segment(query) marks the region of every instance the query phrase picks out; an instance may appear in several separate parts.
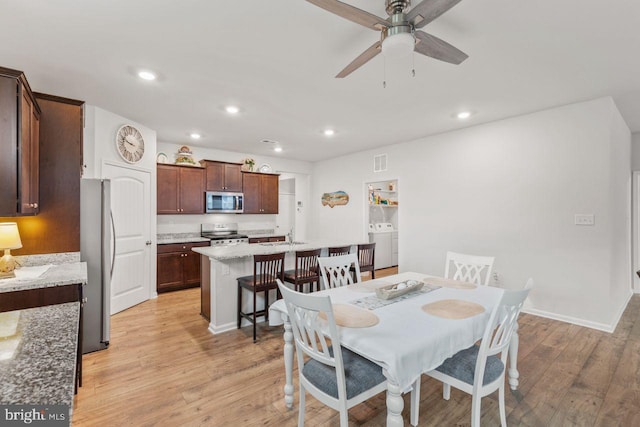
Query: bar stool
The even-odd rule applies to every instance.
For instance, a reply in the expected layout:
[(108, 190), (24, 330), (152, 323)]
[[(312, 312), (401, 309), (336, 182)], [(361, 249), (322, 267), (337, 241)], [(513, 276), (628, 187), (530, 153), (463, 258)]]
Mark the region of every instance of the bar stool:
[[(249, 320), (253, 325), (253, 341), (256, 342), (256, 318), (263, 315), (268, 321), (269, 297), (269, 291), (273, 289), (277, 290), (277, 299), (281, 298), (277, 283), (277, 279), (284, 280), (284, 263), (285, 253), (276, 253), (278, 254), (260, 255), (254, 255), (254, 271), (252, 276), (238, 277), (237, 314), (237, 328), (240, 329), (242, 318)], [(253, 312), (249, 313), (242, 312), (242, 288), (249, 290), (253, 295)], [(264, 292), (264, 310), (257, 310), (256, 303), (256, 297), (258, 292)]]
[[(374, 265), (375, 247), (376, 243), (362, 244), (357, 245), (357, 254), (360, 272), (360, 273), (367, 272), (367, 271), (371, 272), (371, 279), (375, 279), (375, 269)], [(351, 267), (351, 271), (352, 275), (355, 274), (355, 267)]]
[(351, 248), (350, 244), (349, 246), (333, 247), (329, 247), (328, 250), (328, 256), (340, 256), (349, 254)]
[(321, 252), (321, 248), (316, 250), (300, 251), (296, 251), (295, 256), (296, 256), (295, 269), (293, 270), (288, 270), (284, 272), (285, 281), (294, 284), (296, 291), (301, 292), (300, 288), (303, 288), (305, 283), (309, 283), (309, 292), (313, 292), (313, 286), (316, 285), (316, 289), (319, 290), (319, 284), (318, 263), (317, 259)]

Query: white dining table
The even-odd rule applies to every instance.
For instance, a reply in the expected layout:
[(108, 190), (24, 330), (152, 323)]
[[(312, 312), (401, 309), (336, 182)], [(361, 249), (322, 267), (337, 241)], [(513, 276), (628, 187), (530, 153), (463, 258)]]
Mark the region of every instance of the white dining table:
[[(456, 353), (471, 346), (481, 338), (492, 310), (499, 301), (503, 293), (503, 289), (487, 286), (479, 286), (473, 289), (457, 289), (444, 287), (427, 292), (416, 292), (409, 298), (371, 310), (380, 320), (376, 325), (364, 328), (339, 327), (341, 345), (381, 366), (387, 381), (387, 426), (404, 426), (402, 415), (404, 405), (402, 394), (411, 390), (413, 384), (423, 373), (434, 369)], [(318, 292), (313, 295), (329, 295), (333, 304), (351, 304), (366, 297), (376, 296), (374, 288), (408, 280), (421, 280), (430, 275), (413, 272), (406, 272), (353, 285)], [(292, 331), (284, 301), (279, 300), (270, 305), (269, 325), (284, 324), (285, 403), (287, 407), (292, 408), (294, 388), (292, 381), (294, 348)], [(476, 303), (484, 307), (484, 313), (463, 319), (449, 319), (428, 314), (421, 308), (426, 304), (448, 299), (462, 300)]]

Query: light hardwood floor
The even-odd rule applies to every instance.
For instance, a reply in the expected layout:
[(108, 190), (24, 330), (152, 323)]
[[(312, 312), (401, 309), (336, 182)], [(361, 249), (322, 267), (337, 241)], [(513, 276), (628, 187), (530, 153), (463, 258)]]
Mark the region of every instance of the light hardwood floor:
[[(252, 344), (250, 327), (214, 336), (207, 331), (207, 322), (199, 316), (199, 288), (160, 295), (156, 300), (148, 301), (112, 317), (112, 340), (109, 350), (84, 355), (84, 383), (76, 398), (73, 419), (73, 426), (251, 426), (256, 425), (295, 426), (297, 421), (297, 366), (293, 374), (296, 390), (294, 410), (286, 410), (283, 399), (284, 373), (282, 327), (260, 327), (258, 343)], [(524, 314), (520, 317), (520, 387), (516, 393), (507, 392), (506, 405), (509, 426), (639, 426), (640, 421), (640, 297), (634, 295), (615, 332), (611, 334)], [(469, 425), (471, 401), (468, 395), (452, 389), (450, 401), (442, 400), (440, 383), (423, 375), (421, 395), (420, 426)], [(386, 416), (385, 394), (382, 393), (349, 411), (350, 425), (384, 426)], [(306, 426), (333, 426), (339, 424), (337, 413), (307, 395)], [(482, 399), (482, 426), (498, 426), (497, 394)], [(409, 426), (409, 395), (405, 398), (404, 423)]]

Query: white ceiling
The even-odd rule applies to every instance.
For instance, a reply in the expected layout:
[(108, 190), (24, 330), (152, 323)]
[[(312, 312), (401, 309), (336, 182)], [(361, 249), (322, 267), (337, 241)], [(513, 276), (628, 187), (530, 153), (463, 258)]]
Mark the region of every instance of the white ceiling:
[[(612, 96), (632, 131), (640, 131), (640, 2), (633, 0), (465, 0), (424, 29), (466, 52), (471, 57), (458, 67), (416, 54), (415, 58), (416, 77), (410, 77), (411, 58), (386, 65), (387, 88), (383, 88), (384, 58), (380, 55), (345, 79), (334, 79), (335, 74), (380, 37), (377, 33), (334, 15), (303, 0), (133, 0), (0, 0), (0, 65), (25, 71), (33, 90), (78, 99), (135, 120), (157, 131), (159, 141), (191, 144), (272, 156), (271, 147), (258, 141), (268, 139), (282, 142), (282, 157), (314, 161), (542, 109), (608, 95)], [(350, 4), (386, 18), (383, 0), (348, 0)], [(156, 82), (144, 82), (135, 76), (139, 69), (151, 69), (161, 76)], [(455, 112), (466, 109), (476, 114), (464, 123), (452, 117)], [(235, 103), (243, 109), (237, 117), (229, 117), (222, 107)], [(324, 127), (335, 127), (337, 134), (329, 139), (321, 134)], [(197, 144), (188, 139), (193, 130), (205, 136)]]

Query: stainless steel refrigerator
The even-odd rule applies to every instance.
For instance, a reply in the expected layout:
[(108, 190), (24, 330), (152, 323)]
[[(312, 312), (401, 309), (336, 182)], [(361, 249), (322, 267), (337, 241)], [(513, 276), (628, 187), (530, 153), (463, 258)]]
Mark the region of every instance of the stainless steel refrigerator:
[(81, 261), (86, 262), (88, 271), (88, 282), (84, 289), (85, 304), (83, 310), (83, 353), (106, 349), (109, 345), (110, 333), (111, 276), (113, 271), (113, 257), (116, 248), (112, 246), (112, 239), (115, 235), (113, 220), (111, 213), (110, 181), (99, 179), (81, 179), (80, 240)]

